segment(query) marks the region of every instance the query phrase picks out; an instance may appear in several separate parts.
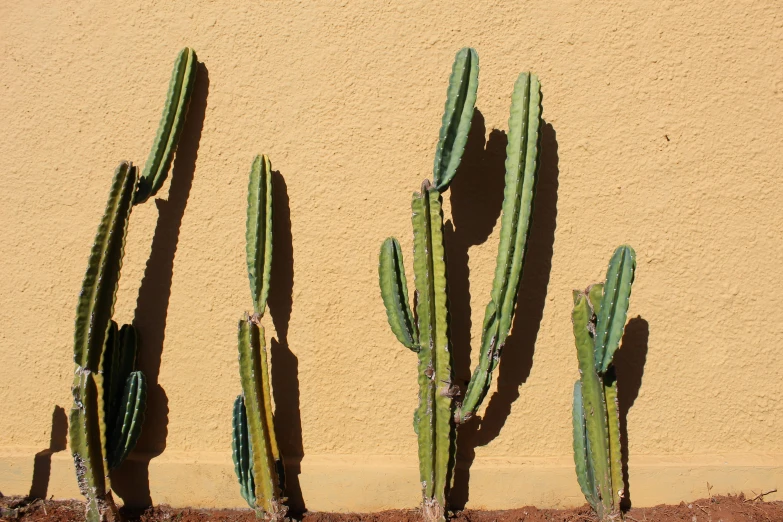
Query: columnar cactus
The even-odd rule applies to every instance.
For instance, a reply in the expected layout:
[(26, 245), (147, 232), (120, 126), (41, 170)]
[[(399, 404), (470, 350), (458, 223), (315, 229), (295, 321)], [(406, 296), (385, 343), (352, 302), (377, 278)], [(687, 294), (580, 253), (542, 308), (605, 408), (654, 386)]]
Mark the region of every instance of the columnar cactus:
[(74, 359), (76, 366), (73, 388), (74, 404), (71, 411), (69, 430), (78, 483), (81, 491), (87, 498), (86, 520), (94, 522), (120, 517), (111, 493), (109, 472), (119, 466), (134, 448), (140, 434), (146, 405), (146, 381), (143, 373), (135, 370), (137, 355), (137, 335), (132, 325), (125, 325), (121, 328), (112, 320), (128, 224), (133, 205), (143, 202), (157, 192), (167, 176), (185, 119), (197, 69), (196, 54), (188, 48), (181, 51), (176, 61), (162, 120), (142, 177), (130, 162), (122, 162), (115, 173), (107, 206), (95, 239), (79, 298), (75, 324)]
[(469, 132), (477, 94), (479, 65), (476, 50), (466, 48), (457, 53), (450, 78), (446, 104), (435, 159), (433, 181), (425, 180), (419, 192), (413, 194), (414, 268), (417, 307), (415, 318), (409, 305), (407, 284), (399, 242), (394, 238), (387, 238), (380, 249), (379, 274), (381, 292), (391, 329), (401, 343), (418, 355), (419, 405), (414, 414), (414, 425), (419, 444), (420, 478), (423, 491), (423, 514), (427, 520), (444, 520), (447, 512), (447, 497), (453, 474), (456, 426), (474, 415), (488, 390), (492, 373), (499, 361), (501, 350), (510, 331), (526, 249), (538, 164), (541, 117), (541, 92), (537, 75), (520, 73), (514, 88), (509, 126), (501, 237), (491, 297), (484, 317), (479, 365), (474, 372), (463, 401), (457, 404), (454, 398), (460, 391), (452, 381), (452, 356), (449, 338), (447, 286), (443, 233), (442, 195), (458, 169)]
[(233, 411), (233, 421), (232, 454), (242, 496), (259, 516), (271, 521), (283, 520), (287, 511), (283, 498), (284, 484), (283, 464), (276, 439), (271, 398), (268, 363), (263, 328), (260, 321), (265, 311), (269, 287), (272, 253), (272, 179), (271, 164), (266, 156), (256, 156), (251, 169), (248, 192), (246, 243), (247, 262), (254, 313), (239, 321), (238, 343), (240, 374), (243, 393), (236, 398)]
[(184, 126), (189, 105), (195, 83), (198, 64), (195, 51), (186, 47), (180, 51), (174, 65), (162, 116), (155, 139), (140, 179), (135, 201), (136, 204), (142, 203), (156, 194), (166, 180), (178, 143), (179, 137)]
[(112, 317), (124, 251), (126, 233), (138, 179), (137, 168), (124, 161), (115, 172), (108, 203), (93, 246), (78, 303), (75, 328), (74, 357), (76, 368), (73, 387), (74, 403), (70, 418), (71, 445), (80, 490), (87, 498), (87, 521), (94, 522), (117, 516), (110, 488), (109, 471), (119, 466), (135, 445), (140, 433), (146, 402), (146, 387), (144, 375), (135, 369), (136, 355), (136, 334), (132, 325), (124, 325), (119, 331)]
[(573, 410), (574, 456), (578, 482), (587, 500), (602, 520), (607, 520), (621, 514), (620, 503), (624, 495), (616, 376), (612, 362), (623, 334), (636, 263), (636, 254), (630, 246), (624, 245), (616, 249), (610, 261), (605, 282), (591, 285), (585, 291), (573, 291), (574, 303), (572, 319), (580, 373), (580, 379), (575, 382)]

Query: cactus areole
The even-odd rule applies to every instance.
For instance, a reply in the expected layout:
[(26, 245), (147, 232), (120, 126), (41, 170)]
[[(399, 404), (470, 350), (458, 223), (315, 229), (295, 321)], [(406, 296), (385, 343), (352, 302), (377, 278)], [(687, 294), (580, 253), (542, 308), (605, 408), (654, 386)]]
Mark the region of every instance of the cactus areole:
[(456, 426), (474, 415), (487, 392), (503, 346), (510, 332), (525, 255), (538, 167), (541, 118), (541, 94), (538, 79), (534, 74), (521, 73), (514, 87), (509, 126), (501, 236), (494, 281), (483, 324), (480, 359), (462, 400), (458, 402), (459, 388), (453, 383), (443, 228), (442, 196), (458, 170), (468, 138), (477, 95), (479, 65), (476, 51), (466, 47), (457, 53), (452, 69), (434, 163), (433, 181), (426, 180), (412, 198), (412, 214), (416, 303), (415, 316), (410, 305), (402, 252), (398, 240), (390, 236), (382, 243), (379, 259), (379, 278), (381, 293), (391, 330), (403, 346), (417, 354), (418, 361), (419, 404), (414, 413), (414, 429), (418, 437), (422, 509), (425, 519), (432, 521), (445, 520), (448, 512), (447, 498), (454, 471)]

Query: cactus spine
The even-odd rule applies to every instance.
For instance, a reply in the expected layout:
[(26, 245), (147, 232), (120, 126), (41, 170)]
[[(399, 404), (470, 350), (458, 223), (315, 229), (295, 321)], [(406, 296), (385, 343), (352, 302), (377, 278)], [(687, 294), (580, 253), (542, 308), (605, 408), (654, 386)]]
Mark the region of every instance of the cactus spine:
[(419, 192), (412, 194), (412, 222), (414, 233), (414, 269), (417, 307), (415, 318), (410, 306), (401, 248), (396, 238), (388, 238), (382, 244), (379, 259), (379, 278), (382, 297), (391, 329), (400, 342), (418, 355), (419, 405), (414, 414), (414, 426), (419, 444), (420, 477), (423, 493), (422, 511), (427, 520), (444, 520), (447, 512), (447, 498), (453, 475), (456, 425), (474, 415), (486, 393), (502, 347), (510, 331), (525, 254), (538, 164), (541, 111), (540, 85), (536, 76), (529, 73), (519, 74), (512, 97), (500, 247), (491, 298), (485, 314), (479, 365), (473, 374), (463, 402), (457, 405), (454, 400), (459, 388), (452, 384), (452, 356), (450, 351), (446, 270), (443, 233), (442, 193), (447, 189), (459, 166), (470, 129), (477, 94), (479, 66), (477, 51), (467, 48), (457, 52), (450, 78), (445, 109), (436, 152), (432, 184), (425, 179)]
[(234, 402), (233, 421), (232, 454), (242, 496), (260, 517), (274, 521), (283, 520), (287, 511), (282, 495), (284, 487), (283, 465), (276, 439), (273, 417), (267, 356), (264, 339), (264, 330), (260, 322), (265, 310), (269, 287), (272, 253), (272, 177), (271, 164), (266, 156), (257, 156), (254, 160), (250, 174), (248, 193), (246, 242), (247, 263), (254, 313), (239, 321), (238, 345), (240, 374), (243, 393)]
[(616, 249), (610, 261), (605, 282), (592, 285), (584, 291), (573, 291), (574, 303), (572, 321), (579, 364), (580, 378), (575, 384), (573, 410), (574, 456), (578, 482), (587, 500), (603, 521), (620, 514), (620, 503), (624, 495), (624, 484), (622, 475), (621, 448), (616, 378), (612, 361), (623, 334), (636, 263), (636, 254), (630, 246), (622, 245)]
[(195, 51), (187, 47), (180, 51), (175, 62), (168, 90), (166, 101), (155, 139), (140, 179), (135, 203), (140, 204), (156, 194), (166, 180), (178, 143), (179, 137), (184, 126), (191, 97), (195, 83), (198, 64)]
[(69, 431), (73, 456), (80, 490), (87, 499), (86, 519), (90, 522), (121, 518), (112, 497), (109, 471), (120, 466), (134, 448), (141, 432), (146, 406), (146, 382), (144, 374), (136, 369), (137, 351), (137, 333), (131, 324), (119, 327), (112, 318), (124, 252), (125, 240), (132, 207), (154, 195), (165, 180), (183, 127), (195, 79), (197, 65), (195, 52), (188, 48), (181, 51), (176, 61), (162, 121), (142, 177), (131, 163), (123, 161), (115, 171), (108, 202), (93, 245), (78, 302), (75, 324), (74, 349), (75, 375), (72, 389), (74, 404), (71, 411)]
[(131, 325), (125, 325), (119, 330), (112, 317), (124, 251), (126, 233), (138, 179), (137, 169), (124, 161), (116, 170), (106, 208), (93, 245), (77, 308), (74, 345), (75, 377), (72, 389), (74, 398), (70, 419), (71, 446), (80, 490), (87, 498), (86, 520), (94, 522), (119, 516), (111, 495), (109, 471), (119, 466), (136, 444), (140, 433), (146, 402), (146, 386), (144, 375), (135, 369), (137, 347), (135, 331)]

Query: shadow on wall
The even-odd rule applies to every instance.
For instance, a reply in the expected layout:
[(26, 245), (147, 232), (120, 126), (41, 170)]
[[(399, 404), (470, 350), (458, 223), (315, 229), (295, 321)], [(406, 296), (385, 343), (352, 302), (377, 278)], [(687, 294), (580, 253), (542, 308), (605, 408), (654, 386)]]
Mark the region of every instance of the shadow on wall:
[(167, 200), (159, 199), (154, 200), (159, 213), (152, 242), (151, 252), (139, 291), (133, 324), (139, 333), (140, 345), (138, 367), (146, 376), (148, 389), (147, 409), (141, 435), (134, 451), (120, 467), (112, 472), (112, 489), (122, 498), (125, 505), (130, 508), (151, 506), (152, 502), (149, 486), (149, 461), (163, 452), (166, 446), (168, 415), (168, 399), (158, 380), (165, 335), (167, 312), (171, 291), (172, 275), (180, 228), (193, 180), (207, 103), (209, 87), (209, 73), (204, 63), (199, 63), (196, 81), (186, 121), (180, 139), (171, 174), (171, 183)]
[(273, 209), (274, 215), (273, 232), (274, 244), (268, 305), (277, 336), (271, 340), (271, 377), (275, 408), (274, 416), (275, 428), (278, 444), (284, 460), (285, 476), (285, 493), (291, 516), (297, 517), (306, 510), (299, 482), (303, 452), (298, 373), (298, 360), (289, 347), (287, 336), (292, 307), (292, 297), (294, 277), (293, 250), (289, 202), (286, 183), (279, 171), (273, 171)]
[[(532, 368), (535, 344), (543, 313), (550, 274), (557, 214), (558, 166), (558, 148), (555, 129), (545, 121), (542, 127), (540, 164), (529, 239), (524, 268), (520, 284), (518, 302), (511, 333), (507, 339), (498, 368), (497, 389), (489, 399), (483, 418), (477, 415), (458, 429), (457, 460), (451, 499), (453, 509), (463, 509), (469, 499), (470, 468), (475, 458), (475, 447), (488, 444), (498, 436), (510, 413), (512, 404), (519, 396), (519, 388), (527, 379)], [(466, 173), (455, 177), (451, 187), (451, 198), (453, 223), (446, 226), (449, 279), (449, 297), (455, 380), (464, 386), (470, 378), (470, 337), (471, 323), (468, 248), (485, 242), (491, 233), (501, 213), (505, 180), (505, 149), (508, 141), (505, 132), (493, 129), (485, 145), (485, 127), (483, 115), (477, 109), (460, 169)]]
[(32, 482), (30, 490), (28, 495), (28, 499), (46, 499), (48, 490), (51, 468), (51, 460), (52, 454), (66, 449), (66, 443), (68, 431), (68, 419), (64, 409), (59, 406), (55, 406), (52, 417), (52, 425), (49, 448), (39, 452), (35, 455)]
[(618, 386), (618, 406), (620, 421), (620, 426), (623, 478), (625, 485), (625, 495), (620, 507), (625, 511), (631, 508), (628, 467), (628, 444), (627, 415), (639, 394), (648, 351), (649, 329), (649, 323), (639, 316), (630, 320), (626, 325), (620, 348), (615, 352), (614, 364)]

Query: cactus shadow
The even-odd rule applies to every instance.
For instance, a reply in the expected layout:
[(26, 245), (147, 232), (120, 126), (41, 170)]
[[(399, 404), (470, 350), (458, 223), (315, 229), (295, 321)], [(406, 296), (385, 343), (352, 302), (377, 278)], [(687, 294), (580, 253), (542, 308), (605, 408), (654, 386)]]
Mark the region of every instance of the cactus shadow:
[(64, 408), (55, 405), (52, 417), (52, 425), (49, 448), (41, 451), (35, 455), (32, 481), (30, 490), (27, 499), (31, 500), (36, 499), (46, 499), (48, 490), (51, 468), (51, 460), (52, 454), (65, 450), (68, 430), (68, 419)]
[(135, 449), (125, 462), (111, 473), (113, 490), (120, 496), (127, 508), (142, 508), (152, 505), (149, 483), (149, 461), (164, 451), (166, 445), (168, 418), (168, 399), (165, 391), (158, 381), (165, 336), (168, 304), (170, 299), (174, 262), (182, 220), (189, 196), (195, 171), (200, 139), (206, 110), (209, 87), (209, 71), (203, 63), (199, 63), (196, 81), (187, 117), (179, 142), (171, 174), (171, 183), (167, 200), (155, 199), (158, 216), (149, 257), (139, 291), (133, 322), (139, 334), (139, 346), (138, 367), (146, 376), (148, 389), (147, 406), (142, 432)]
[(631, 508), (631, 500), (629, 484), (628, 463), (629, 454), (628, 449), (627, 415), (639, 394), (648, 351), (649, 329), (649, 323), (639, 315), (627, 323), (621, 343), (621, 348), (616, 351), (613, 362), (618, 385), (618, 408), (620, 420), (621, 454), (623, 477), (625, 488), (625, 496), (619, 505), (624, 512)]
[(274, 421), (278, 444), (284, 460), (285, 482), (285, 493), (291, 516), (297, 518), (306, 511), (299, 481), (302, 459), (304, 455), (303, 449), (298, 371), (298, 359), (290, 349), (287, 337), (293, 302), (294, 263), (289, 201), (286, 182), (280, 172), (273, 171), (273, 191), (274, 221), (273, 228), (274, 246), (268, 302), (269, 310), (276, 333), (270, 344), (272, 392), (275, 404)]
[[(542, 127), (540, 164), (530, 232), (524, 268), (520, 284), (518, 301), (511, 332), (506, 342), (499, 365), (496, 390), (489, 399), (483, 416), (476, 416), (458, 428), (456, 469), (450, 501), (454, 509), (463, 510), (469, 499), (469, 480), (476, 447), (487, 445), (498, 436), (510, 414), (512, 405), (519, 397), (519, 388), (528, 378), (532, 368), (535, 345), (543, 314), (551, 268), (557, 213), (559, 161), (556, 131), (550, 123), (545, 122)], [(502, 131), (492, 130), (483, 153), (483, 158), (471, 157), (465, 167), (479, 172), (463, 186), (454, 183), (452, 187), (452, 211), (456, 225), (455, 238), (458, 245), (461, 228), (466, 228), (474, 240), (486, 241), (501, 211), (505, 170), (504, 162), (507, 139)], [(467, 256), (455, 251), (457, 263), (452, 263), (452, 250), (448, 248), (450, 277), (450, 304), (460, 315), (454, 316), (451, 324), (457, 326), (453, 331), (456, 374), (464, 383), (470, 376), (470, 311), (469, 307), (470, 297), (468, 278)], [(484, 137), (483, 120), (481, 117), (477, 139)], [(469, 144), (465, 153), (475, 154)], [(483, 190), (490, 191), (493, 196), (480, 194)], [(479, 145), (472, 145), (478, 156)]]

